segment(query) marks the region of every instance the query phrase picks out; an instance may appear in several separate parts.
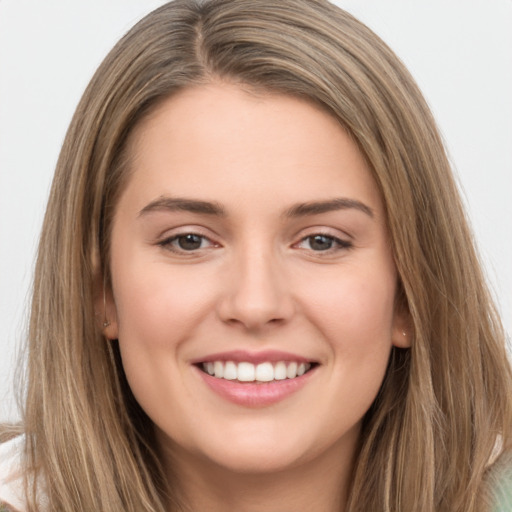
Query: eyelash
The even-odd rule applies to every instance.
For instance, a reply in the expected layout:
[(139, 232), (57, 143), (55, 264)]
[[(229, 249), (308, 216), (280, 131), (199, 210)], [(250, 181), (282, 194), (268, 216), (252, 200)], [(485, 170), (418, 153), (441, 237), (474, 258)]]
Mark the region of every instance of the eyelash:
[[(212, 247), (218, 247), (219, 245), (212, 241), (207, 237), (199, 233), (191, 232), (185, 232), (170, 237), (158, 242), (158, 245), (177, 254), (195, 254), (200, 250), (208, 249)], [(293, 247), (299, 248), (310, 251), (319, 255), (328, 255), (339, 251), (351, 249), (354, 245), (350, 242), (326, 233), (318, 232), (304, 237), (297, 243)], [(196, 241), (200, 243), (199, 247), (188, 249), (182, 247), (178, 247), (174, 244), (179, 244), (180, 240), (186, 239), (188, 237), (195, 237)], [(315, 250), (311, 247), (311, 243), (316, 238), (320, 239), (332, 245), (324, 249)], [(310, 248), (304, 248), (300, 246), (309, 240)], [(210, 243), (209, 247), (202, 247), (204, 240)]]
[(294, 246), (298, 247), (302, 244), (307, 241), (311, 244), (312, 240), (316, 238), (321, 238), (327, 241), (333, 245), (323, 250), (319, 250), (307, 249), (305, 250), (310, 250), (316, 254), (321, 255), (329, 255), (336, 252), (351, 249), (353, 246), (352, 242), (347, 241), (334, 236), (327, 233), (318, 232), (304, 237)]
[(195, 249), (189, 249), (189, 250), (175, 246), (174, 243), (179, 243), (180, 239), (185, 239), (188, 237), (196, 237), (200, 239), (201, 246), (204, 241), (208, 241), (212, 247), (219, 246), (216, 244), (207, 237), (199, 233), (191, 232), (185, 232), (170, 237), (158, 242), (158, 245), (172, 252), (180, 254), (193, 254), (202, 249), (206, 249), (203, 247), (199, 247)]

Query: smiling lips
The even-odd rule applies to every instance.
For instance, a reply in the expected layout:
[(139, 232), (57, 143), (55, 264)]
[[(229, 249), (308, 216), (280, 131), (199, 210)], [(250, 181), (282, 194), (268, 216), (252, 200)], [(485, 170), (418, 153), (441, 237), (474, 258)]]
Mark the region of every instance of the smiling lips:
[(253, 354), (241, 351), (212, 355), (201, 361), (195, 361), (194, 364), (203, 380), (212, 391), (231, 402), (240, 405), (248, 407), (263, 407), (279, 402), (299, 390), (308, 382), (318, 366), (317, 362), (309, 361), (302, 357), (287, 353), (270, 351), (265, 353)]
[(301, 376), (311, 368), (311, 363), (279, 361), (275, 363), (269, 362), (263, 362), (256, 365), (250, 362), (245, 361), (237, 363), (232, 361), (210, 361), (202, 364), (202, 368), (206, 373), (219, 379), (232, 380), (236, 380), (240, 382), (265, 382), (278, 381), (288, 379), (293, 379)]

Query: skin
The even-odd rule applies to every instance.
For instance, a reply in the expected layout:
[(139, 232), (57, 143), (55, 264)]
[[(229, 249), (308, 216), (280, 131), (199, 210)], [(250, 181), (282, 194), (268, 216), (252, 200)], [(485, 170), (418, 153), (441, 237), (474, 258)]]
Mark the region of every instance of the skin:
[[(388, 238), (381, 196), (360, 151), (336, 120), (314, 105), (289, 96), (251, 92), (224, 82), (186, 89), (169, 99), (137, 127), (130, 141), (132, 172), (120, 199), (113, 222), (111, 254), (112, 290), (107, 292), (108, 338), (119, 340), (124, 368), (134, 395), (155, 425), (164, 464), (177, 475), (184, 502), (193, 510), (224, 511), (343, 510), (359, 437), (361, 420), (375, 398), (382, 381), (392, 345), (406, 347), (405, 320), (394, 308), (397, 276)], [(192, 362), (209, 354), (238, 349), (250, 351), (284, 350), (319, 363), (305, 386), (280, 402), (264, 407), (246, 407), (229, 402), (208, 388)], [(162, 207), (162, 197), (207, 201), (223, 209), (223, 215)], [(293, 206), (342, 198), (352, 201), (347, 207), (289, 216)], [(187, 233), (199, 234), (199, 248), (187, 251), (179, 247)], [(313, 235), (325, 235), (320, 246)]]

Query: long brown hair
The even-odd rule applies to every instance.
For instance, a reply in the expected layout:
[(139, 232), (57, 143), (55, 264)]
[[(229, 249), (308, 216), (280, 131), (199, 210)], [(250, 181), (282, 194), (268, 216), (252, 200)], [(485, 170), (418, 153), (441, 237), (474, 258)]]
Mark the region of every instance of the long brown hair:
[[(182, 88), (218, 79), (302, 97), (323, 106), (351, 135), (366, 158), (383, 197), (399, 279), (397, 306), (409, 312), (413, 341), (409, 350), (393, 349), (384, 383), (376, 400), (364, 419), (360, 450), (353, 477), (347, 512), (368, 511), (476, 512), (485, 508), (491, 460), (511, 451), (512, 412), (511, 373), (505, 349), (504, 334), (483, 278), (471, 235), (443, 146), (430, 111), (412, 78), (393, 52), (370, 30), (347, 13), (322, 0), (179, 0), (166, 4), (143, 19), (116, 45), (95, 74), (74, 115), (57, 165), (38, 252), (29, 335), (28, 385), (24, 418), (28, 474), (41, 474), (52, 511), (164, 511), (168, 503), (180, 510), (171, 482), (166, 481), (160, 467), (150, 421), (130, 394), (115, 345), (105, 341), (95, 309), (103, 282), (108, 284), (109, 236), (113, 211), (131, 171), (126, 149), (133, 128), (165, 99)], [(27, 480), (31, 510), (36, 510), (36, 488)]]

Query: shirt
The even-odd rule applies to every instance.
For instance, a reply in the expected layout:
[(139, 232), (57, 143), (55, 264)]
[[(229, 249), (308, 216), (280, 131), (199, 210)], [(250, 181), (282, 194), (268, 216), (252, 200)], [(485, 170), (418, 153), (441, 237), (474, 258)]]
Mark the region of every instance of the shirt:
[[(20, 436), (0, 445), (0, 512), (4, 510), (11, 510), (19, 512), (25, 512), (26, 506), (23, 489), (23, 478), (21, 470), (20, 458), (23, 448), (24, 436)], [(9, 504), (9, 508), (4, 507)]]

